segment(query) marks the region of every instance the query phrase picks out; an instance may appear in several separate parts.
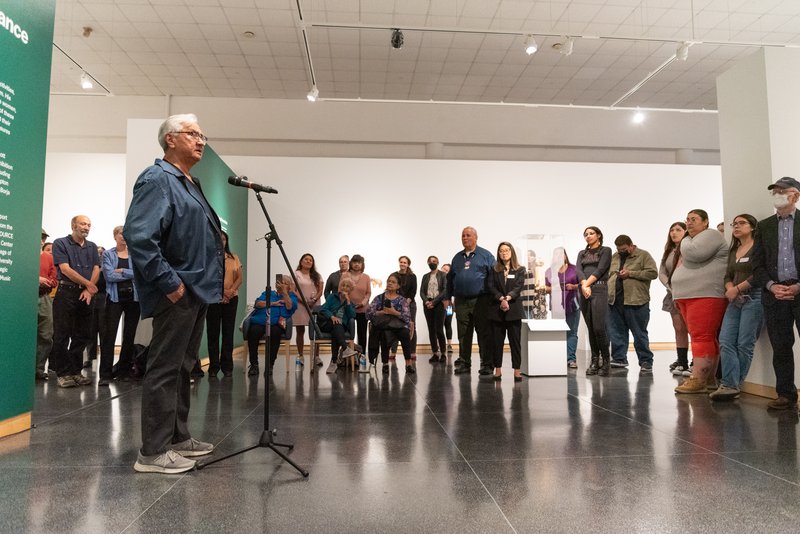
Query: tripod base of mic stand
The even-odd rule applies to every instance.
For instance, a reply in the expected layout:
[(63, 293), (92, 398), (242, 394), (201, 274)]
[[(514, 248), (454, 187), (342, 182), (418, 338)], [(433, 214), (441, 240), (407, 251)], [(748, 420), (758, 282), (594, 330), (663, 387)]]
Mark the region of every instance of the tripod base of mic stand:
[(274, 442), (273, 437), (277, 432), (276, 430), (264, 430), (258, 444), (240, 450), (219, 458), (215, 458), (205, 462), (198, 462), (196, 466), (198, 470), (202, 469), (207, 466), (244, 453), (257, 448), (268, 448), (274, 452), (293, 467), (305, 477), (309, 477), (309, 472), (303, 469), (291, 459), (277, 448), (281, 447), (291, 451), (294, 445)]

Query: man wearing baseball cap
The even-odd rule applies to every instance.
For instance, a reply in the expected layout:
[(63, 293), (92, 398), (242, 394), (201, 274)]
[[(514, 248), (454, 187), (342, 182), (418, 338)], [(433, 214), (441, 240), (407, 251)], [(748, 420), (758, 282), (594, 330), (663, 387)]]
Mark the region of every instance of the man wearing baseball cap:
[(773, 352), (773, 366), (775, 373), (778, 398), (768, 403), (768, 408), (774, 410), (797, 410), (797, 390), (794, 381), (794, 363), (793, 350), (795, 325), (800, 325), (800, 255), (800, 212), (795, 208), (800, 196), (800, 182), (790, 177), (783, 177), (768, 187), (776, 214), (758, 222), (754, 245), (753, 266), (755, 287), (764, 287), (762, 299), (765, 320)]

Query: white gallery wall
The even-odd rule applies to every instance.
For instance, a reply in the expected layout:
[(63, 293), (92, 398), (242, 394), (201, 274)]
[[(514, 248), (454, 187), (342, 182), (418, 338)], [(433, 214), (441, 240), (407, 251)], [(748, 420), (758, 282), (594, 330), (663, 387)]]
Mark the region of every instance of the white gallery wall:
[(114, 247), (113, 228), (124, 223), (124, 218), (126, 211), (124, 182), (126, 158), (124, 154), (88, 153), (70, 153), (48, 152), (46, 161), (42, 227), (50, 234), (50, 241), (71, 233), (70, 221), (73, 216), (81, 214), (88, 216), (93, 224), (88, 239), (106, 248)]
[[(528, 233), (562, 234), (572, 260), (583, 246), (582, 231), (588, 225), (600, 226), (610, 247), (618, 234), (625, 233), (658, 260), (671, 222), (684, 219), (687, 211), (699, 207), (709, 211), (713, 225), (722, 217), (720, 167), (683, 165), (365, 159), (222, 156), (235, 172), (280, 190), (278, 195), (263, 195), (293, 269), (303, 252), (312, 252), (324, 277), (336, 269), (339, 255), (360, 253), (366, 257), (366, 273), (381, 280), (397, 268), (397, 257), (402, 254), (412, 258), (412, 268), (421, 280), (428, 254), (437, 255), (444, 264), (460, 249), (460, 230), (469, 224), (479, 231), (479, 244), (494, 253), (500, 240), (515, 241)], [(69, 233), (69, 218), (78, 213), (88, 214), (93, 220), (92, 237), (98, 244), (110, 246), (112, 228), (124, 221), (126, 188), (126, 156), (121, 154), (48, 153), (43, 225), (53, 237)], [(266, 223), (251, 191), (242, 188), (242, 195), (249, 195), (248, 301), (254, 300), (264, 286), (266, 269), (264, 241), (254, 241), (266, 232)], [(668, 315), (659, 309), (665, 291), (657, 281), (652, 284), (651, 341), (674, 341)], [(277, 247), (273, 251), (273, 272), (287, 272)], [(428, 343), (426, 327), (419, 328), (420, 343)]]
[[(383, 281), (397, 266), (397, 256), (408, 255), (419, 280), (426, 271), (426, 256), (433, 254), (446, 264), (460, 248), (460, 229), (469, 224), (479, 231), (479, 244), (494, 253), (500, 240), (515, 242), (526, 233), (562, 234), (572, 261), (583, 246), (583, 228), (595, 224), (605, 233), (606, 243), (613, 248), (613, 239), (624, 232), (659, 261), (669, 226), (695, 207), (707, 210), (714, 225), (722, 218), (721, 176), (718, 166), (527, 162), (258, 157), (229, 156), (224, 159), (236, 173), (279, 190), (279, 195), (263, 195), (293, 270), (302, 254), (311, 251), (324, 278), (336, 269), (339, 255), (359, 253), (366, 257), (366, 273)], [(266, 232), (266, 223), (252, 192), (242, 188), (242, 194), (250, 195), (247, 280), (250, 301), (255, 299), (265, 285), (265, 249), (262, 241), (254, 241)], [(673, 342), (674, 336), (668, 314), (660, 311), (665, 289), (656, 280), (652, 285), (651, 341)], [(288, 272), (276, 246), (273, 250), (273, 273)], [(420, 343), (428, 343), (425, 326), (419, 329)]]

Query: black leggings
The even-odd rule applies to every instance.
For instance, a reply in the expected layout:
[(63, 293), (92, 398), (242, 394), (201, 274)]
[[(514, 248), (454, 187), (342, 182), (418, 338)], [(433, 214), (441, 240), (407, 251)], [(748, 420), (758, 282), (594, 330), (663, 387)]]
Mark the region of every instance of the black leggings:
[[(249, 351), (249, 360), (251, 365), (258, 366), (258, 351), (260, 341), (264, 338), (266, 331), (266, 326), (258, 324), (251, 324), (247, 334), (248, 347)], [(270, 329), (269, 348), (269, 365), (272, 366), (276, 359), (285, 330), (279, 325), (272, 325)]]
[(332, 361), (335, 362), (341, 349), (347, 346), (347, 341), (346, 336), (348, 332), (343, 323), (334, 324), (330, 319), (323, 321), (320, 325), (320, 329), (322, 332), (331, 334), (331, 347)]
[(399, 342), (402, 348), (404, 358), (410, 365), (411, 345), (410, 334), (408, 328), (386, 328), (378, 329), (373, 326), (370, 336), (370, 341), (368, 353), (370, 363), (376, 363), (379, 346), (384, 364), (388, 363), (388, 358), (391, 344)]
[(444, 328), (445, 310), (441, 303), (437, 303), (433, 308), (424, 307), (424, 313), (429, 334), (431, 349), (432, 353), (443, 352), (446, 350), (446, 344)]
[(591, 351), (593, 357), (601, 356), (604, 359), (610, 359), (609, 344), (607, 333), (608, 299), (608, 286), (604, 283), (596, 283), (591, 286), (592, 295), (588, 300), (581, 295), (580, 304), (581, 312), (587, 327)]

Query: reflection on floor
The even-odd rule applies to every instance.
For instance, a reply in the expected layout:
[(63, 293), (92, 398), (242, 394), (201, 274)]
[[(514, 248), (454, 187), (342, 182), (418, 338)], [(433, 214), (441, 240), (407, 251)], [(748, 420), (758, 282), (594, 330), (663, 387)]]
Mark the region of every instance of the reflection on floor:
[[(132, 468), (139, 443), (140, 388), (127, 382), (107, 388), (58, 389), (53, 382), (36, 385), (35, 429), (0, 441), (0, 532), (273, 532), (668, 532), (796, 532), (800, 521), (800, 480), (797, 413), (767, 413), (765, 399), (745, 395), (731, 404), (713, 404), (704, 396), (676, 396), (667, 367), (674, 357), (657, 352), (654, 376), (640, 377), (637, 368), (612, 370), (612, 377), (585, 377), (583, 366), (566, 377), (536, 378), (514, 384), (509, 367), (500, 383), (470, 375), (453, 376), (452, 366), (420, 359), (417, 375), (406, 375), (402, 363), (388, 375), (339, 372), (333, 375), (286, 370), (281, 357), (270, 385), (270, 428), (278, 428), (278, 440), (296, 444), (289, 456), (312, 473), (306, 480), (268, 449), (258, 449), (188, 474), (173, 476), (134, 473)], [(247, 378), (239, 366), (231, 379), (201, 379), (194, 385), (190, 425), (196, 437), (216, 443), (220, 455), (258, 442), (263, 426), (263, 377)]]

